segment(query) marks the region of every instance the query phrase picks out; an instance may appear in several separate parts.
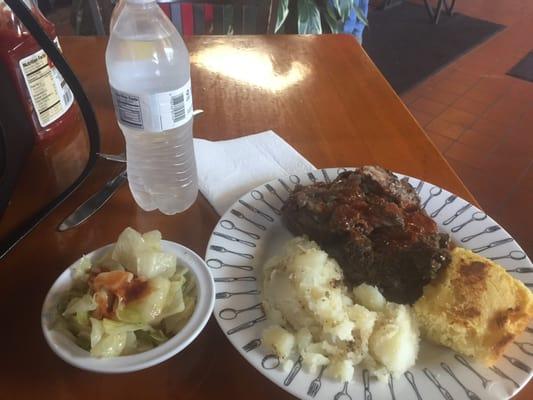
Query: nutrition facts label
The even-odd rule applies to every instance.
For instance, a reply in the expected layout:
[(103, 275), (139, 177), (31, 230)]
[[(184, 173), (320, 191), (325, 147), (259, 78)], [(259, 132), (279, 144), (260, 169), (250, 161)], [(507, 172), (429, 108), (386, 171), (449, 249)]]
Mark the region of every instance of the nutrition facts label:
[(140, 100), (139, 96), (131, 95), (127, 93), (121, 92), (116, 90), (112, 90), (113, 99), (115, 103), (115, 106), (119, 121), (125, 124), (141, 129), (143, 128), (143, 121)]
[(41, 126), (45, 127), (59, 118), (69, 109), (73, 102), (73, 94), (61, 75), (54, 66), (50, 65), (47, 54), (42, 50), (40, 50), (24, 58), (19, 61), (20, 68), (24, 77), (34, 108)]

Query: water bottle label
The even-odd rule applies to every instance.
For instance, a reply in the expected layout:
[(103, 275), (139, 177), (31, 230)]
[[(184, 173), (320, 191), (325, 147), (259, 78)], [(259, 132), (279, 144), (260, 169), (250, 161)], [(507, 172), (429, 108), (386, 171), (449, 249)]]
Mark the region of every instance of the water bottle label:
[(152, 132), (159, 132), (176, 128), (186, 123), (192, 118), (193, 112), (191, 85), (189, 80), (185, 85), (176, 90), (148, 95), (141, 95), (129, 93), (112, 88), (113, 101), (119, 122), (132, 128)]

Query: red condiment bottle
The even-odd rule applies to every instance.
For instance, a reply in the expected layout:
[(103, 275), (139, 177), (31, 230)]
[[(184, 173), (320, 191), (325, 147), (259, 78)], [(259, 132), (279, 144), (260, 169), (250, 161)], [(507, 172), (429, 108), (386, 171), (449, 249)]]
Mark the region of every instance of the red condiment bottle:
[[(35, 191), (35, 196), (24, 207), (19, 204), (21, 219), (29, 215), (63, 190), (79, 175), (87, 159), (85, 126), (81, 113), (70, 89), (53, 64), (29, 32), (3, 0), (0, 0), (0, 218), (10, 199), (19, 203), (26, 203), (25, 199), (17, 195), (20, 187), (32, 187)], [(30, 9), (50, 39), (59, 45), (54, 25), (43, 16), (32, 0), (23, 0)]]
[[(9, 107), (16, 112), (9, 115), (1, 115), (1, 120), (4, 125), (11, 118), (16, 119), (16, 124), (23, 125), (23, 120), (31, 121), (34, 137), (38, 141), (50, 138), (67, 132), (72, 124), (80, 120), (80, 111), (74, 103), (72, 92), (45, 53), (3, 0), (0, 0), (0, 88), (6, 88), (11, 90), (1, 90), (6, 94), (0, 97), (0, 108)], [(48, 36), (58, 44), (54, 25), (44, 17), (31, 0), (24, 0)], [(6, 103), (18, 103), (11, 105)]]

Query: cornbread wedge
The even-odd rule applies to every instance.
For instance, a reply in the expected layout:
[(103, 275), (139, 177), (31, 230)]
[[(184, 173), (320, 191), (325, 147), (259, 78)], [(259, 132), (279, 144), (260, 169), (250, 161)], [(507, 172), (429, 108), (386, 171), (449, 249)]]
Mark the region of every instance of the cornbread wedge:
[(441, 270), (436, 278), (424, 288), (423, 296), (415, 303), (414, 308), (422, 335), (432, 341), (449, 347), (458, 352), (475, 358), (489, 366), (494, 364), (509, 343), (524, 330), (533, 314), (533, 295), (527, 287), (507, 273), (505, 269), (493, 262), (468, 250), (458, 247), (451, 252), (452, 260), (448, 267)]

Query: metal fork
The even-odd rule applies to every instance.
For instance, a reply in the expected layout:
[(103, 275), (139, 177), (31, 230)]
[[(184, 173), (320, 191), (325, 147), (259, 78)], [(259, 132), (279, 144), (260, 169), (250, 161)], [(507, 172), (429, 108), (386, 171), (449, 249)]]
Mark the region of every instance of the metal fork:
[(324, 371), (327, 365), (323, 365), (320, 370), (319, 375), (311, 382), (307, 392), (308, 396), (315, 397), (321, 387), (321, 378)]

